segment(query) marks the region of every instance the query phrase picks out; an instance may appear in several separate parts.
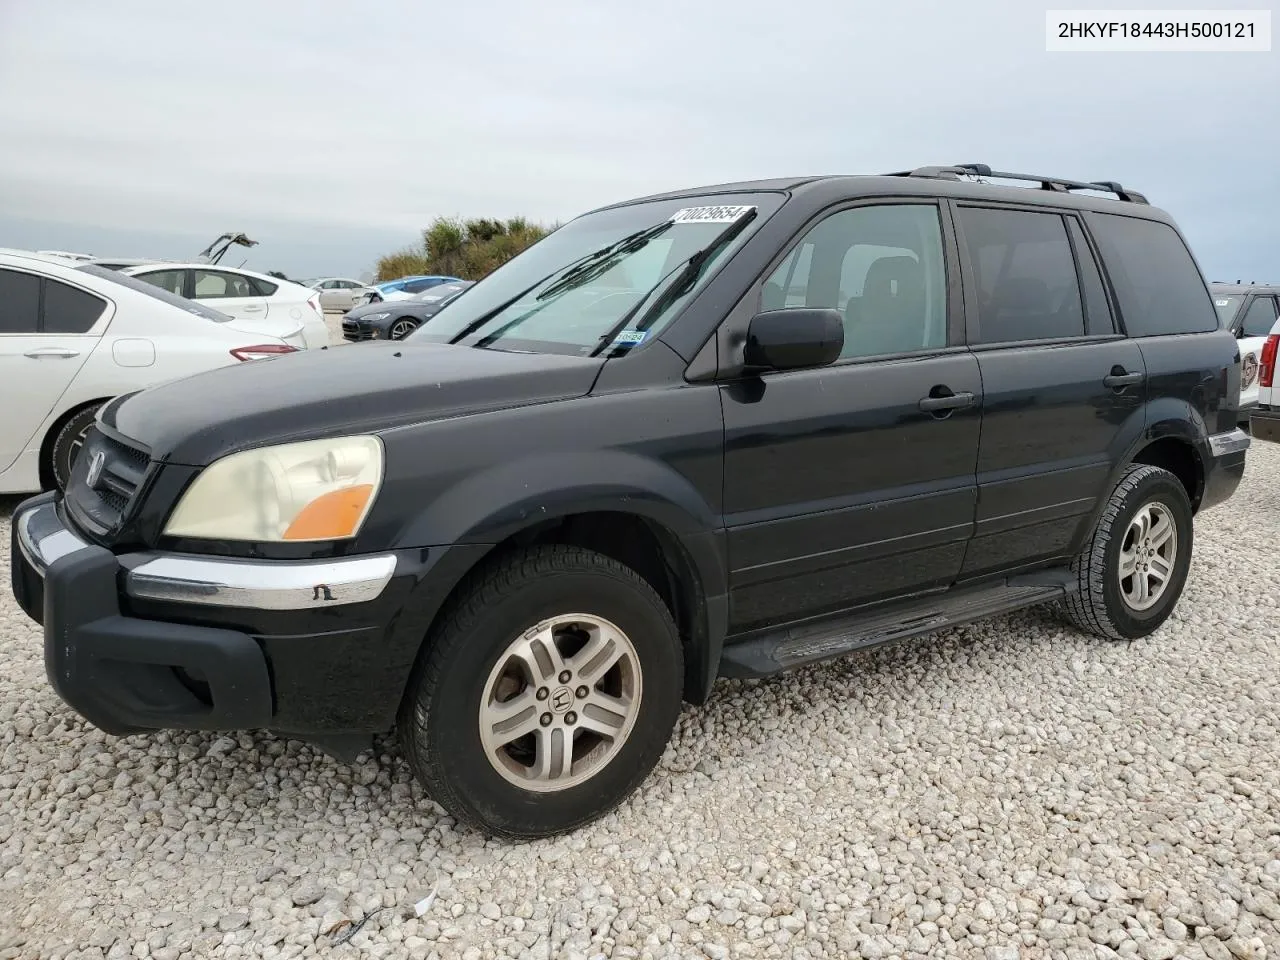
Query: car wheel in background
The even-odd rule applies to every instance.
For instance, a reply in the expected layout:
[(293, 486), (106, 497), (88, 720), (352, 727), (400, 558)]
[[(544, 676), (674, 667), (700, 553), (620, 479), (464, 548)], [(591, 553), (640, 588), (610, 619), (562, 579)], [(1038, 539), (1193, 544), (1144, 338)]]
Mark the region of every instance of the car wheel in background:
[(49, 451), (47, 463), (42, 466), (42, 473), (58, 491), (65, 490), (73, 464), (89, 430), (93, 425), (102, 403), (98, 403), (80, 410), (67, 420), (58, 428)]
[(390, 328), (389, 339), (396, 340), (402, 340), (416, 329), (418, 325), (415, 321), (407, 318), (402, 318), (394, 322)]

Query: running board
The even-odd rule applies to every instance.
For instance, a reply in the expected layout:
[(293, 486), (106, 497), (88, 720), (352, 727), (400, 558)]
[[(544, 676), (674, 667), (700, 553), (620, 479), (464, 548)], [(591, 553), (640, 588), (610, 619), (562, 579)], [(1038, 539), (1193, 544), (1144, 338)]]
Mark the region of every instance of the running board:
[(1048, 570), (975, 587), (933, 594), (854, 614), (781, 628), (724, 646), (718, 675), (733, 678), (761, 678), (864, 649), (917, 636), (1043, 603), (1062, 599), (1076, 590), (1075, 577), (1066, 570)]

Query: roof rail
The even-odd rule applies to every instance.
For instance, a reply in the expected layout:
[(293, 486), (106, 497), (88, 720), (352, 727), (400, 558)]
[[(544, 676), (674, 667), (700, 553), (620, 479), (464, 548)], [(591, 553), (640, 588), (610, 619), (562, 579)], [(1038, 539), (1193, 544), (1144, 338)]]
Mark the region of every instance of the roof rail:
[(987, 164), (968, 163), (946, 166), (923, 166), (910, 171), (896, 172), (888, 175), (957, 180), (963, 176), (1005, 179), (1040, 183), (1041, 189), (1067, 193), (1073, 190), (1088, 190), (1112, 193), (1120, 200), (1133, 203), (1148, 204), (1147, 198), (1139, 192), (1126, 188), (1114, 181), (1101, 181), (1087, 182), (1028, 174), (994, 171)]

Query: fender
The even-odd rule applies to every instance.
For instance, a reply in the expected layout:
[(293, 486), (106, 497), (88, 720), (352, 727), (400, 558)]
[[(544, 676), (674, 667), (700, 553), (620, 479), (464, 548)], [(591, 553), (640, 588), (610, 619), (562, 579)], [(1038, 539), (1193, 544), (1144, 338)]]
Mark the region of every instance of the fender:
[[(1108, 497), (1124, 473), (1133, 463), (1141, 451), (1157, 440), (1172, 438), (1185, 442), (1192, 450), (1198, 463), (1202, 465), (1208, 453), (1207, 431), (1203, 419), (1194, 407), (1187, 401), (1172, 397), (1161, 397), (1134, 412), (1119, 431), (1113, 450), (1123, 451), (1113, 460), (1114, 465), (1104, 490), (1072, 548), (1073, 552), (1078, 551), (1095, 527), (1108, 502)], [(1193, 498), (1193, 504), (1197, 501), (1201, 491), (1197, 490)]]
[(719, 515), (686, 477), (659, 461), (632, 452), (615, 450), (534, 454), (499, 463), (455, 482), (427, 504), (424, 510), (405, 527), (398, 539), (397, 548), (436, 547), (446, 545), (495, 545), (528, 528), (551, 519), (589, 512), (619, 512), (648, 519), (683, 551), (694, 576), (693, 651), (687, 666), (686, 694), (695, 702), (705, 701), (715, 678), (728, 621), (727, 566), (723, 527)]

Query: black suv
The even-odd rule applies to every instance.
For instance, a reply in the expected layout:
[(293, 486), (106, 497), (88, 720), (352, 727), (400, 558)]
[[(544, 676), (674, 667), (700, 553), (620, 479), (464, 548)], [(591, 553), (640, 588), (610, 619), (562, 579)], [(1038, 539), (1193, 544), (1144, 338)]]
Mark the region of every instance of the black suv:
[(77, 457), (67, 491), (26, 500), (13, 515), (13, 590), (27, 614), (44, 623), (47, 674), (61, 697), (102, 730), (272, 728), (348, 758), (393, 727), (419, 780), (447, 811), (496, 835), (531, 837), (572, 829), (610, 810), (639, 786), (663, 752), (683, 701), (704, 702), (717, 676), (756, 677), (1037, 603), (1059, 602), (1076, 627), (1116, 640), (1147, 636), (1169, 616), (1188, 575), (1195, 514), (1231, 496), (1243, 472), (1249, 437), (1238, 429), (1238, 342), (1220, 326), (1203, 276), (1171, 218), (1119, 185), (1022, 176), (967, 164), (879, 176), (786, 178), (670, 193), (602, 208), (571, 221), (487, 277), (404, 341), (376, 341), (234, 365), (110, 402)]

